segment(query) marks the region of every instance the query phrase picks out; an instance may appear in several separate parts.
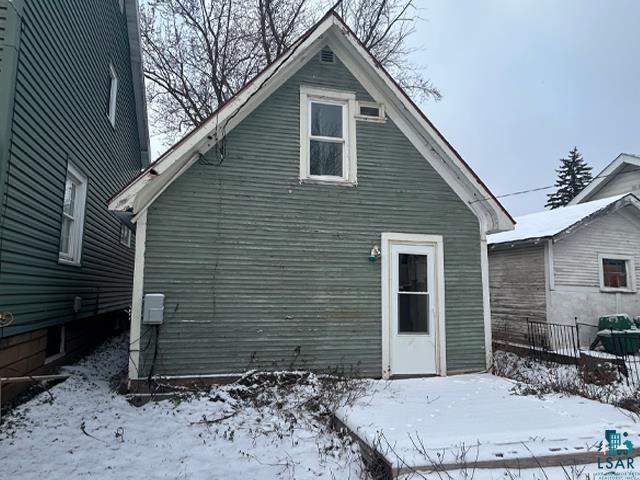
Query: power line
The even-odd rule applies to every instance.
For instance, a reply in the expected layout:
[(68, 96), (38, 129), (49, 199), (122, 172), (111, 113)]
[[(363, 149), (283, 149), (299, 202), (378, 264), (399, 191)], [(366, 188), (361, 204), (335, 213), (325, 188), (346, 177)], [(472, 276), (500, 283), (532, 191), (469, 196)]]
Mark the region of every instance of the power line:
[[(484, 201), (503, 198), (536, 192), (550, 189), (556, 187), (555, 183), (554, 185), (545, 186), (507, 193), (495, 196), (496, 197), (485, 197), (468, 202), (471, 204), (479, 202)], [(633, 173), (640, 171), (640, 166), (627, 171), (626, 172), (614, 173), (607, 175), (598, 175), (593, 177), (592, 181), (601, 178), (605, 178), (611, 176), (620, 176)]]

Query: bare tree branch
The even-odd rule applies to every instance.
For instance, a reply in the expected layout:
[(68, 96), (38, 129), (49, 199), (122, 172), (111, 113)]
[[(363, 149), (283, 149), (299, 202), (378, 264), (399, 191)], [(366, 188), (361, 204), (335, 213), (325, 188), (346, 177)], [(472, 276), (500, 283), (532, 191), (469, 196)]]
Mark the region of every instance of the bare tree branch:
[[(165, 135), (168, 142), (174, 142), (184, 131), (199, 125), (265, 67), (280, 55), (329, 8), (333, 6), (334, 0), (143, 0), (141, 6), (141, 34), (150, 110), (154, 131)], [(411, 62), (408, 38), (414, 31), (416, 8), (413, 0), (343, 0), (336, 8), (361, 41), (404, 88), (422, 99), (440, 100), (441, 94), (424, 75), (422, 70)]]

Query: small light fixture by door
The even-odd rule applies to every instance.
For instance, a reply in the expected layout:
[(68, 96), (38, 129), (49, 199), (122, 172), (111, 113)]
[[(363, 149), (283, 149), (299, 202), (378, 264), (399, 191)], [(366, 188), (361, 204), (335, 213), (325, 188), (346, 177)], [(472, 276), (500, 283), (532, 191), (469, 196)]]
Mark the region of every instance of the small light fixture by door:
[(369, 261), (374, 262), (379, 258), (380, 258), (381, 254), (380, 248), (376, 245), (374, 245), (371, 249), (369, 259)]

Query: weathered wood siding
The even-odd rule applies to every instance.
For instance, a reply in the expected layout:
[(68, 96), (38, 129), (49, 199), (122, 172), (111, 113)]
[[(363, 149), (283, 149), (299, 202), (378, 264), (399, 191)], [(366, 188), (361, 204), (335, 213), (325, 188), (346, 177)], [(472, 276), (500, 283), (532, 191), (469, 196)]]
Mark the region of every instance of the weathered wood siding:
[[(8, 170), (1, 207), (0, 228), (0, 310), (9, 310), (15, 315), (15, 323), (2, 331), (4, 337), (67, 321), (126, 307), (130, 304), (133, 250), (119, 244), (119, 223), (107, 210), (105, 200), (138, 173), (141, 166), (138, 134), (129, 55), (126, 18), (120, 11), (116, 0), (67, 0), (62, 1), (26, 1), (22, 13), (22, 22), (12, 116), (10, 143), (0, 146), (8, 149)], [(81, 267), (58, 265), (58, 255), (64, 185), (68, 160), (79, 167), (89, 178)], [(106, 115), (109, 92), (109, 62), (114, 64), (119, 79), (116, 128), (112, 127)], [(83, 307), (80, 313), (73, 315), (72, 308), (74, 296), (83, 297)]]
[(614, 177), (610, 180), (599, 190), (587, 199), (591, 201), (631, 192), (638, 194), (640, 191), (640, 167), (635, 165), (627, 165)]
[(503, 247), (489, 248), (489, 269), (492, 322), (492, 331), (494, 339), (518, 342), (526, 342), (527, 325), (526, 318), (536, 321), (546, 321), (546, 300), (545, 257), (543, 244), (516, 248)]
[(551, 296), (550, 311), (550, 321), (557, 323), (574, 324), (576, 316), (581, 323), (596, 324), (599, 316), (614, 313), (627, 313), (632, 316), (640, 315), (640, 296), (636, 293), (612, 293), (600, 291), (599, 254), (605, 255), (612, 254), (634, 256), (636, 285), (640, 287), (640, 222), (634, 207), (628, 206), (623, 208), (628, 211), (628, 216), (624, 216), (619, 212), (609, 214), (596, 220), (588, 225), (577, 230), (572, 234), (559, 240), (553, 245), (554, 289)]
[[(165, 322), (159, 329), (159, 347), (154, 373), (174, 375), (233, 373), (252, 368), (282, 369), (289, 368), (331, 369), (340, 366), (363, 375), (381, 376), (381, 263), (367, 260), (372, 245), (380, 245), (382, 231), (444, 235), (445, 261), (447, 357), (449, 371), (481, 369), (485, 364), (479, 225), (475, 216), (412, 146), (391, 120), (384, 123), (357, 122), (358, 187), (299, 184), (299, 85), (322, 86), (354, 91), (359, 99), (369, 99), (368, 94), (337, 58), (336, 64), (321, 64), (313, 58), (226, 138), (223, 159), (215, 148), (177, 180), (148, 210), (144, 293), (166, 293)], [(142, 328), (142, 374), (148, 373), (154, 350), (154, 330)]]

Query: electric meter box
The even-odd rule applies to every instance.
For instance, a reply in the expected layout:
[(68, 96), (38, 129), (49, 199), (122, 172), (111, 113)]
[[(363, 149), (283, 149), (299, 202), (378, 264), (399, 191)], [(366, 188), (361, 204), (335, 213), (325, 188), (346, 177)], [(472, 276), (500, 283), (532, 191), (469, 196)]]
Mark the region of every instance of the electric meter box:
[(143, 324), (150, 325), (159, 325), (163, 323), (164, 304), (165, 294), (155, 293), (153, 294), (147, 294), (144, 296), (143, 319)]

